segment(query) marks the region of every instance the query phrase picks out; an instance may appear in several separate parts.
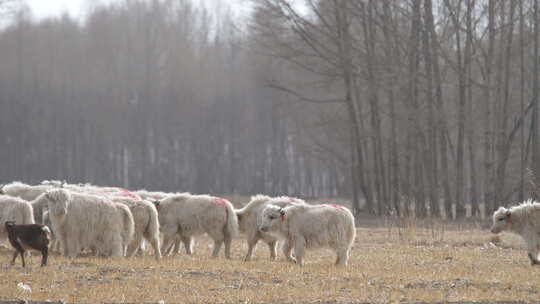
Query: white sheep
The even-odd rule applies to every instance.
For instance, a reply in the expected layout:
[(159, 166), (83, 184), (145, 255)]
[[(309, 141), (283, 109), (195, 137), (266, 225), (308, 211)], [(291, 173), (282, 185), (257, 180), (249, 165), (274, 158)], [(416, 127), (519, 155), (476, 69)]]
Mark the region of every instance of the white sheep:
[(4, 185), (0, 187), (0, 194), (3, 194), (11, 196), (19, 197), (27, 201), (31, 201), (36, 199), (40, 195), (48, 190), (53, 189), (55, 186), (47, 185), (30, 185), (20, 182), (16, 181), (9, 184)]
[(540, 250), (540, 203), (532, 200), (527, 200), (521, 204), (510, 208), (500, 207), (493, 215), (493, 223), (491, 228), (491, 232), (497, 234), (503, 231), (507, 231), (518, 235), (522, 237), (526, 244), (529, 258), (532, 265), (539, 265), (538, 255)]
[[(269, 233), (273, 233), (284, 239), (285, 243), (283, 247), (284, 253), (288, 260), (303, 265), (305, 249), (325, 247), (329, 247), (336, 252), (337, 257), (335, 265), (347, 265), (350, 250), (353, 244), (356, 235), (353, 215), (348, 209), (342, 206), (333, 204), (329, 205), (292, 204), (283, 208), (278, 206), (272, 205), (266, 206), (262, 212), (259, 228), (262, 232)], [(291, 250), (294, 250), (295, 260), (291, 255)]]
[(72, 192), (65, 189), (55, 189), (48, 191), (37, 199), (36, 205), (47, 205), (53, 230), (56, 234), (66, 256), (74, 257), (84, 248), (90, 248), (105, 256), (123, 256), (134, 235), (134, 222), (132, 214), (126, 205), (113, 202), (105, 198), (93, 195)]
[(151, 244), (154, 250), (155, 259), (161, 259), (160, 242), (160, 227), (157, 210), (153, 203), (144, 200), (131, 198), (132, 197), (111, 197), (111, 200), (117, 203), (121, 203), (128, 206), (133, 216), (135, 225), (135, 232), (133, 240), (129, 246), (127, 252), (127, 256), (132, 256), (136, 254), (138, 250), (141, 250), (141, 245), (143, 238)]
[(17, 225), (26, 224), (35, 224), (32, 205), (28, 202), (20, 198), (6, 195), (0, 195), (0, 240), (4, 240), (7, 239), (7, 232), (5, 229), (4, 223), (7, 221), (14, 221)]
[[(16, 181), (5, 185), (0, 186), (0, 194), (3, 194), (16, 197), (19, 197), (29, 202), (34, 200), (40, 195), (48, 190), (55, 188), (54, 186), (50, 185), (30, 185), (20, 182)], [(42, 223), (43, 221), (42, 216), (43, 212), (42, 208), (34, 208), (34, 218), (37, 222)]]
[(51, 237), (49, 246), (51, 251), (61, 252), (60, 246), (60, 244), (57, 237), (56, 238), (56, 233), (53, 229), (50, 219), (48, 210), (43, 213), (43, 224), (49, 228), (51, 232)]
[(217, 257), (222, 244), (225, 243), (225, 256), (230, 259), (230, 250), (232, 239), (238, 234), (238, 222), (232, 204), (228, 201), (222, 198), (214, 197), (207, 195), (192, 195), (188, 193), (171, 195), (159, 202), (158, 209), (159, 219), (163, 236), (162, 252), (166, 252), (177, 235), (179, 235), (183, 243), (188, 254), (192, 254), (192, 237), (206, 233), (214, 240), (213, 257)]
[(142, 189), (141, 190), (133, 191), (133, 193), (137, 195), (142, 198), (142, 199), (151, 201), (162, 200), (167, 197), (171, 195), (178, 194), (176, 193), (171, 193), (155, 191), (149, 191)]
[(263, 209), (270, 204), (275, 205), (280, 207), (284, 207), (293, 203), (305, 203), (305, 202), (297, 198), (286, 197), (286, 196), (272, 198), (268, 196), (259, 194), (260, 195), (252, 196), (250, 202), (242, 208), (235, 210), (239, 224), (240, 232), (245, 233), (247, 238), (248, 246), (248, 251), (244, 259), (246, 261), (250, 260), (254, 249), (259, 240), (263, 240), (269, 247), (271, 260), (275, 260), (277, 256), (277, 250), (278, 238), (271, 234), (261, 232), (258, 228), (259, 223)]

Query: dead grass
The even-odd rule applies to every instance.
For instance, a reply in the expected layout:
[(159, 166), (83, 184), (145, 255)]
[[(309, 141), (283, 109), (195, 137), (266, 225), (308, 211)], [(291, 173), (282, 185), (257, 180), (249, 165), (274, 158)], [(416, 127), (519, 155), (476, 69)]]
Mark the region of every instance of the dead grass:
[[(245, 240), (234, 242), (234, 260), (210, 259), (211, 244), (206, 237), (200, 238), (196, 244), (194, 256), (167, 257), (157, 263), (150, 255), (131, 259), (105, 259), (86, 257), (72, 260), (52, 255), (49, 267), (39, 268), (39, 253), (30, 258), (30, 267), (22, 269), (19, 263), (14, 267), (8, 266), (12, 250), (0, 247), (0, 300), (47, 300), (86, 303), (109, 302), (156, 302), (163, 300), (168, 303), (267, 303), (333, 301), (338, 303), (359, 302), (390, 302), (495, 301), (538, 301), (540, 297), (540, 267), (531, 267), (518, 239), (505, 235), (495, 239), (488, 231), (477, 228), (436, 223), (400, 222), (378, 219), (378, 226), (359, 228), (349, 267), (337, 268), (333, 266), (334, 256), (329, 250), (308, 251), (306, 266), (302, 267), (279, 261), (270, 263), (266, 246), (258, 245), (253, 262), (240, 261), (246, 251)], [(32, 288), (30, 293), (16, 287), (20, 281)]]

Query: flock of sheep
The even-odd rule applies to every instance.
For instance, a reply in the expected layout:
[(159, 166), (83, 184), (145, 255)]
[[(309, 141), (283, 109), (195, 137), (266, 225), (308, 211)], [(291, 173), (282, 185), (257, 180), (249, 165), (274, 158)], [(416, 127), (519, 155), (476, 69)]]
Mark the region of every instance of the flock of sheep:
[(347, 208), (336, 204), (311, 205), (298, 198), (257, 195), (252, 197), (250, 202), (241, 209), (236, 209), (227, 199), (206, 195), (196, 195), (188, 193), (174, 193), (152, 192), (144, 190), (132, 191), (115, 187), (101, 187), (88, 184), (71, 184), (55, 181), (45, 181), (38, 185), (28, 185), (17, 181), (0, 187), (0, 233), (0, 241), (7, 238), (16, 250), (12, 263), (20, 252), (24, 264), (24, 249), (34, 249), (42, 251), (43, 258), (42, 266), (46, 265), (48, 249), (61, 251), (65, 256), (75, 257), (85, 250), (99, 256), (132, 256), (142, 251), (143, 239), (153, 247), (155, 259), (160, 259), (163, 254), (177, 253), (182, 242), (188, 255), (192, 253), (193, 237), (206, 233), (214, 242), (213, 257), (217, 257), (223, 244), (226, 258), (231, 258), (230, 250), (232, 241), (241, 232), (247, 236), (248, 248), (245, 260), (250, 260), (254, 247), (260, 239), (269, 245), (271, 259), (276, 259), (278, 240), (283, 242), (283, 253), (288, 261), (304, 264), (304, 249), (326, 247), (333, 249), (337, 255), (336, 265), (347, 265), (349, 254), (355, 238), (354, 216)]
[[(269, 246), (271, 259), (276, 260), (278, 240), (282, 241), (283, 254), (288, 261), (303, 264), (305, 249), (325, 247), (331, 248), (337, 254), (335, 265), (347, 265), (350, 251), (356, 235), (354, 215), (344, 206), (332, 204), (310, 205), (300, 199), (285, 196), (275, 197), (256, 195), (242, 209), (236, 209), (227, 199), (206, 195), (196, 195), (188, 193), (174, 193), (152, 192), (144, 190), (132, 191), (115, 187), (101, 187), (88, 184), (68, 184), (56, 181), (45, 181), (38, 185), (28, 185), (17, 181), (0, 187), (0, 224), (0, 241), (8, 238), (15, 250), (12, 263), (20, 253), (24, 265), (24, 252), (27, 248), (42, 251), (42, 266), (46, 265), (49, 247), (60, 251), (66, 256), (75, 257), (86, 249), (99, 256), (131, 256), (142, 252), (143, 240), (152, 245), (156, 259), (160, 259), (163, 254), (177, 253), (182, 242), (188, 255), (193, 253), (193, 237), (206, 233), (214, 240), (213, 257), (217, 257), (223, 244), (226, 258), (231, 258), (231, 242), (241, 232), (247, 236), (248, 250), (244, 260), (250, 260), (255, 246), (261, 239)], [(527, 245), (528, 255), (532, 265), (540, 264), (538, 257), (540, 250), (540, 203), (529, 200), (520, 205), (509, 208), (500, 207), (493, 215), (492, 234), (507, 231), (520, 235)]]

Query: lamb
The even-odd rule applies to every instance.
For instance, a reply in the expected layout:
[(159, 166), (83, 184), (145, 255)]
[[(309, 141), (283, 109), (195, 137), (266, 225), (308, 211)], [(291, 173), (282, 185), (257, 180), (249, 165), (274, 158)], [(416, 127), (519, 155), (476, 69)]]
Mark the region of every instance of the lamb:
[(133, 240), (128, 247), (127, 256), (134, 256), (140, 248), (143, 238), (151, 244), (154, 250), (154, 255), (158, 261), (161, 257), (159, 232), (160, 227), (157, 210), (153, 203), (144, 200), (127, 197), (113, 197), (110, 199), (114, 202), (124, 204), (128, 206), (133, 216), (135, 225), (134, 229), (135, 232)]
[(48, 251), (48, 247), (50, 239), (50, 231), (48, 227), (40, 224), (16, 225), (14, 221), (5, 221), (5, 228), (8, 234), (8, 237), (11, 244), (16, 250), (13, 256), (11, 263), (13, 265), (18, 255), (20, 254), (22, 261), (22, 266), (25, 267), (25, 263), (24, 256), (26, 249), (33, 249), (41, 252), (42, 256), (41, 268), (42, 267), (47, 265)]
[(214, 197), (207, 195), (192, 195), (188, 193), (183, 193), (170, 196), (159, 202), (158, 212), (163, 236), (162, 253), (166, 251), (174, 240), (176, 235), (179, 235), (185, 247), (187, 254), (192, 254), (192, 237), (200, 234), (207, 233), (214, 241), (214, 246), (212, 256), (217, 257), (222, 244), (225, 243), (225, 256), (230, 260), (230, 250), (232, 239), (238, 234), (238, 222), (232, 204), (228, 201), (222, 198)]
[(129, 208), (123, 204), (114, 203), (105, 198), (92, 195), (72, 192), (65, 189), (53, 189), (40, 196), (35, 204), (47, 204), (49, 211), (49, 215), (53, 229), (57, 236), (63, 249), (65, 256), (74, 257), (79, 253), (82, 248), (93, 248), (102, 255), (109, 256), (123, 256), (134, 235), (134, 220)]
[(532, 200), (527, 200), (521, 204), (510, 208), (501, 207), (493, 213), (491, 232), (497, 234), (503, 231), (507, 231), (518, 235), (522, 237), (526, 244), (529, 258), (532, 266), (540, 264), (538, 257), (540, 249), (540, 203)]
[(273, 234), (263, 233), (258, 229), (258, 222), (265, 207), (271, 204), (281, 207), (287, 206), (294, 202), (304, 204), (305, 202), (297, 198), (285, 197), (280, 197), (272, 198), (268, 196), (259, 194), (260, 195), (252, 196), (250, 202), (242, 208), (235, 210), (239, 224), (240, 232), (247, 234), (248, 251), (243, 261), (249, 261), (251, 258), (253, 250), (258, 242), (261, 238), (269, 247), (271, 260), (275, 260), (277, 256), (277, 246), (278, 240)]
[[(305, 249), (324, 247), (329, 247), (336, 252), (337, 258), (335, 264), (345, 266), (347, 265), (349, 254), (355, 238), (355, 233), (354, 218), (351, 212), (346, 208), (342, 206), (333, 204), (329, 205), (318, 205), (296, 204), (294, 203), (289, 206), (283, 207), (272, 205), (268, 205), (263, 209), (259, 226), (260, 230), (265, 233), (273, 233), (285, 240), (283, 248), (285, 255), (289, 261), (294, 261), (300, 265), (304, 265), (304, 257)], [(292, 259), (291, 252), (294, 248), (294, 254), (296, 259)]]
[[(28, 202), (20, 198), (6, 195), (0, 195), (0, 223), (3, 223), (7, 221), (13, 221), (20, 224), (33, 224), (35, 223), (32, 205)], [(0, 240), (6, 239), (8, 236), (7, 232), (3, 224), (0, 228)]]

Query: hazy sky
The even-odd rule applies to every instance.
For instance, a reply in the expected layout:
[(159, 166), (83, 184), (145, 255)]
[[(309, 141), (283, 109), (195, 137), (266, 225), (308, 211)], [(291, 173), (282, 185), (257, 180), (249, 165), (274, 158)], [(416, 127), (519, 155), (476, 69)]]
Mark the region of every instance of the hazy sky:
[[(88, 0), (26, 0), (27, 4), (28, 4), (32, 11), (34, 16), (41, 19), (45, 17), (58, 16), (66, 12), (75, 17), (81, 17), (88, 8)], [(103, 1), (99, 1), (99, 2), (103, 3)], [(105, 2), (111, 2), (110, 0)]]
[[(74, 17), (81, 17), (91, 8), (101, 3), (104, 4), (122, 1), (120, 0), (26, 0), (26, 2), (32, 10), (34, 16), (39, 19), (48, 17), (59, 16), (66, 12), (67, 12)], [(191, 0), (195, 3), (204, 3), (210, 7), (218, 3), (230, 5), (235, 12), (240, 12), (245, 4), (243, 0)]]

